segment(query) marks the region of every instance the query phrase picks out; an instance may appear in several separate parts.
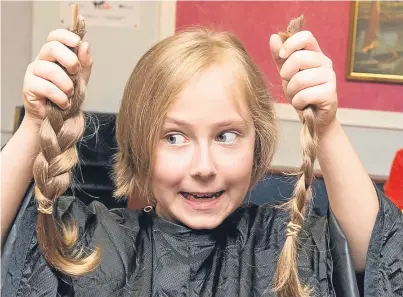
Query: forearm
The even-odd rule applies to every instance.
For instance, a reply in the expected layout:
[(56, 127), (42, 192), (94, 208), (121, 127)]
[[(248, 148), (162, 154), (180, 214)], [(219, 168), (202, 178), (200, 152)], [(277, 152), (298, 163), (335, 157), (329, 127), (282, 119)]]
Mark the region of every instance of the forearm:
[(22, 201), (25, 192), (33, 176), (32, 169), (34, 159), (39, 151), (39, 137), (38, 139), (39, 127), (35, 124), (24, 120), (18, 129), (6, 145), (1, 152), (1, 192), (0, 196), (2, 212), (1, 219), (1, 243), (3, 244), (4, 237), (10, 226)]
[(356, 270), (361, 270), (365, 268), (366, 256), (372, 231), (379, 208), (379, 204), (376, 192), (373, 184), (354, 149), (338, 121), (337, 120), (320, 134), (318, 153), (318, 157), (325, 183), (331, 208), (346, 236), (353, 258)]

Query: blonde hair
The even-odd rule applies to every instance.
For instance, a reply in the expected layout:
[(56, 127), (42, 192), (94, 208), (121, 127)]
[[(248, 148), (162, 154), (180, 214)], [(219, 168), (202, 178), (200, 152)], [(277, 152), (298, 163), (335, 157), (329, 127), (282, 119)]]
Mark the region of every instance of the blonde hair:
[[(303, 163), (300, 169), (296, 174), (297, 178), (293, 196), (290, 200), (280, 207), (289, 209), (291, 215), (291, 219), (287, 226), (286, 240), (278, 260), (275, 275), (275, 286), (274, 291), (277, 291), (279, 297), (308, 297), (311, 293), (311, 289), (300, 282), (298, 274), (298, 236), (301, 229), (305, 217), (308, 213), (311, 199), (311, 184), (314, 177), (314, 162), (316, 158), (317, 139), (315, 113), (314, 106), (307, 106), (302, 113), (302, 123), (301, 140), (303, 152)], [(304, 15), (291, 20), (287, 28), (287, 32), (280, 32), (279, 34), (283, 42), (302, 29), (304, 22)]]
[[(239, 81), (239, 88), (249, 107), (256, 134), (253, 167), (250, 187), (252, 187), (268, 172), (277, 142), (277, 122), (272, 98), (269, 93), (262, 74), (250, 58), (240, 41), (229, 32), (215, 32), (200, 28), (194, 28), (176, 34), (154, 45), (139, 61), (127, 82), (116, 124), (116, 138), (118, 146), (113, 172), (113, 176), (116, 186), (114, 197), (131, 197), (133, 193), (151, 202), (152, 194), (150, 187), (151, 173), (156, 143), (168, 109), (192, 77), (196, 74), (215, 64), (226, 65), (230, 64)], [(61, 271), (73, 275), (82, 275), (96, 267), (100, 260), (100, 251), (97, 247), (91, 255), (86, 255), (82, 249), (78, 249), (76, 243), (78, 235), (77, 228), (73, 223), (58, 229), (53, 217), (49, 216), (53, 200), (60, 196), (68, 187), (71, 181), (71, 169), (78, 161), (75, 145), (83, 133), (84, 123), (80, 108), (84, 95), (84, 91), (80, 73), (72, 77), (76, 87), (71, 108), (63, 112), (50, 103), (47, 109), (47, 118), (44, 122), (41, 131), (41, 151), (35, 163), (34, 173), (37, 184), (37, 198), (39, 203), (38, 230), (38, 240), (48, 262)], [(291, 219), (287, 233), (287, 239), (277, 266), (274, 290), (282, 297), (290, 296), (305, 297), (309, 292), (300, 284), (296, 261), (297, 253), (296, 240), (302, 221), (307, 194), (305, 181), (309, 178), (310, 160), (296, 186), (295, 197), (286, 204), (290, 207)], [(304, 124), (304, 128), (311, 129), (311, 124)], [(46, 240), (50, 236), (56, 240)]]
[[(80, 275), (95, 268), (100, 260), (100, 249), (96, 248), (89, 256), (84, 247), (77, 246), (78, 234), (78, 226), (72, 222), (57, 222), (53, 215), (53, 202), (70, 187), (72, 176), (72, 169), (79, 161), (76, 145), (84, 131), (84, 118), (81, 106), (85, 96), (85, 83), (82, 76), (82, 69), (76, 75), (70, 75), (74, 85), (74, 94), (70, 101), (70, 108), (62, 110), (50, 101), (47, 102), (46, 111), (46, 117), (41, 126), (39, 135), (40, 143), (40, 152), (34, 161), (33, 172), (35, 183), (35, 196), (38, 203), (37, 233), (38, 243), (44, 257), (52, 266), (65, 273), (73, 276)], [(85, 22), (78, 14), (78, 6), (73, 4), (73, 26), (70, 30), (82, 38), (85, 34)]]
[(116, 186), (115, 197), (130, 197), (134, 192), (137, 196), (152, 202), (152, 195), (150, 187), (151, 171), (156, 142), (159, 136), (166, 112), (190, 79), (197, 73), (215, 64), (225, 65), (230, 64), (231, 69), (239, 78), (241, 92), (248, 105), (256, 132), (256, 140), (251, 185), (252, 187), (267, 173), (275, 148), (277, 137), (277, 123), (272, 99), (268, 92), (262, 74), (251, 60), (241, 42), (232, 34), (225, 32), (213, 32), (203, 28), (192, 28), (176, 34), (156, 44), (141, 58), (127, 82), (116, 124), (116, 137), (118, 145), (118, 151), (113, 173)]

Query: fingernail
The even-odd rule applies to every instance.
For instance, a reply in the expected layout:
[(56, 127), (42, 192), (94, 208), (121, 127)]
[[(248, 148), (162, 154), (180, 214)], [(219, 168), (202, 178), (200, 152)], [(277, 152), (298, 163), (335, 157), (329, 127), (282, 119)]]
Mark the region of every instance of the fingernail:
[(285, 58), (285, 51), (282, 47), (279, 52), (279, 57), (283, 59)]
[(69, 101), (67, 105), (65, 108), (60, 108), (64, 111), (65, 111), (69, 109), (71, 104), (70, 103)]

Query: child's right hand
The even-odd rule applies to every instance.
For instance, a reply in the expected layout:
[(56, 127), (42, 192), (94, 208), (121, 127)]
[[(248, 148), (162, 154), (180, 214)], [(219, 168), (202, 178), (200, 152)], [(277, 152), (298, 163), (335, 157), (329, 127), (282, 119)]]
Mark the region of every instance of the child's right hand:
[[(90, 76), (93, 61), (90, 53), (88, 41), (80, 43), (80, 37), (77, 35), (65, 29), (59, 29), (51, 32), (48, 37), (46, 42), (33, 62), (28, 65), (24, 78), (23, 91), (23, 100), (25, 111), (25, 119), (40, 126), (46, 115), (46, 100), (49, 99), (63, 110), (69, 107), (69, 101), (68, 97), (72, 96), (74, 90), (72, 81), (66, 72), (60, 65), (64, 66), (69, 74), (74, 74), (78, 72), (81, 66), (84, 79), (87, 84)], [(77, 52), (77, 56), (69, 47), (74, 48), (78, 47)]]

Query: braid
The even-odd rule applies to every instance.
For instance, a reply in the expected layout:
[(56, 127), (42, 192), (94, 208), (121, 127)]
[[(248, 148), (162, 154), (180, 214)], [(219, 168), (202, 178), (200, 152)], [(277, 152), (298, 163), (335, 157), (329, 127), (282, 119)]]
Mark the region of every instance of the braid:
[[(311, 293), (309, 289), (301, 284), (298, 274), (297, 254), (297, 245), (298, 235), (302, 227), (305, 215), (307, 214), (309, 203), (311, 199), (311, 184), (314, 177), (313, 169), (316, 156), (317, 139), (316, 130), (315, 111), (313, 106), (307, 106), (302, 113), (302, 123), (301, 140), (303, 151), (303, 162), (300, 169), (297, 174), (297, 179), (292, 199), (285, 204), (290, 210), (290, 221), (287, 226), (286, 240), (277, 264), (275, 276), (275, 290), (279, 297), (308, 297)], [(300, 16), (289, 23), (286, 33), (278, 33), (284, 41), (288, 38), (301, 30), (304, 23), (304, 17)]]
[[(40, 131), (40, 152), (34, 162), (33, 171), (35, 183), (35, 196), (38, 203), (38, 213), (37, 230), (38, 242), (44, 257), (55, 268), (70, 275), (80, 275), (95, 268), (99, 262), (99, 248), (84, 258), (84, 249), (77, 247), (78, 233), (78, 226), (73, 222), (66, 225), (56, 221), (53, 215), (53, 202), (69, 188), (72, 178), (72, 168), (79, 163), (76, 145), (83, 135), (85, 124), (83, 112), (81, 106), (85, 97), (85, 83), (80, 69), (77, 74), (69, 75), (74, 85), (74, 94), (70, 101), (70, 107), (65, 110), (61, 110), (52, 102), (48, 100), (46, 107), (46, 117), (43, 122)], [(78, 6), (73, 4), (73, 25), (70, 30), (83, 38), (85, 33), (85, 24), (83, 18), (78, 15)]]

